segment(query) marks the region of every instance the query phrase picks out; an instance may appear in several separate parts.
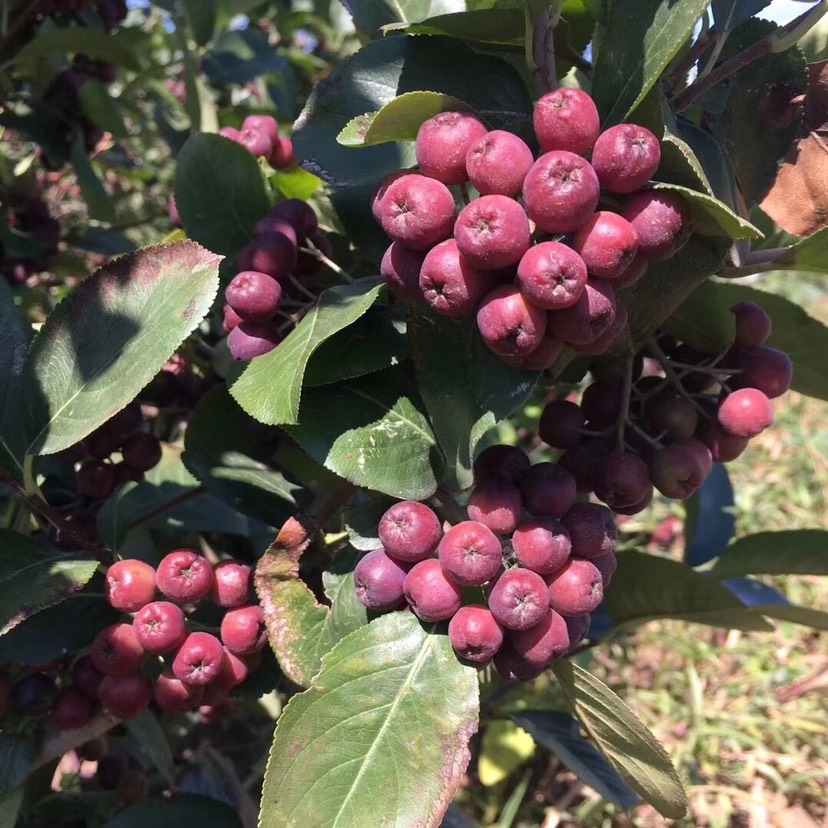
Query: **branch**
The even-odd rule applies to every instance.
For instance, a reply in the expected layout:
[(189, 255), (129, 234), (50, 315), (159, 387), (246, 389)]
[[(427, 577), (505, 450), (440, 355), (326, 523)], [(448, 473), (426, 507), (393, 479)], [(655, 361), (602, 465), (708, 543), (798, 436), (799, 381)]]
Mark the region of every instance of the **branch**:
[(558, 18), (561, 2), (554, 3), (557, 8), (557, 12), (544, 11), (539, 14), (531, 26), (531, 40), (527, 36), (527, 51), (531, 42), (532, 46), (532, 51), (530, 67), (534, 72), (536, 84), (539, 96), (555, 90), (558, 86), (555, 62), (554, 28)]

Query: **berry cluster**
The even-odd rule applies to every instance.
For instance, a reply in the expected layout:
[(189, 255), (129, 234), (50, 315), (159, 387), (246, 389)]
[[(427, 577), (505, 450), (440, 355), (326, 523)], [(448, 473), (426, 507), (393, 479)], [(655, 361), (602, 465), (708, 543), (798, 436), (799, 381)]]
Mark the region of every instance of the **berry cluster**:
[(564, 450), (557, 462), (572, 474), (579, 493), (593, 493), (616, 512), (629, 515), (642, 511), (650, 503), (655, 489), (668, 498), (684, 499), (692, 495), (706, 479), (714, 462), (727, 462), (741, 455), (750, 440), (772, 424), (774, 416), (771, 400), (790, 388), (793, 364), (785, 353), (764, 345), (771, 331), (771, 319), (764, 309), (750, 301), (730, 308), (735, 318), (735, 344), (717, 357), (705, 355), (667, 335), (651, 340), (634, 360), (593, 367), (593, 380), (583, 391), (579, 403), (568, 399), (555, 400), (544, 407), (539, 426), (539, 437), (551, 447)]
[[(316, 273), (321, 264), (319, 256), (327, 257), (331, 250), (328, 240), (319, 229), (315, 211), (305, 202), (295, 198), (277, 204), (254, 228), (252, 240), (235, 257), (239, 271), (226, 287), (223, 326), (228, 335), (227, 343), (232, 356), (238, 360), (248, 360), (269, 352), (282, 340), (284, 331), (293, 326), (298, 316), (294, 311), (304, 309), (309, 298), (315, 300), (315, 295), (296, 278)], [(285, 317), (284, 324), (278, 327), (273, 318), (278, 314)]]
[(231, 127), (224, 127), (219, 130), (219, 134), (245, 147), (253, 156), (265, 158), (273, 169), (286, 169), (295, 165), (292, 141), (289, 137), (280, 135), (278, 122), (272, 116), (262, 115), (249, 115), (243, 121), (241, 131)]
[[(657, 137), (641, 126), (622, 124), (600, 132), (598, 112), (590, 96), (579, 90), (562, 88), (541, 97), (534, 111), (534, 131), (542, 153), (537, 159), (522, 138), (502, 130), (489, 131), (475, 116), (462, 112), (444, 112), (421, 124), (415, 146), (419, 172), (399, 171), (384, 182), (373, 199), (373, 215), (393, 241), (382, 259), (381, 272), (391, 291), (405, 301), (427, 303), (437, 313), (458, 318), (475, 313), (479, 330), (487, 346), (509, 363), (536, 370), (552, 367), (565, 345), (579, 352), (595, 355), (606, 352), (627, 324), (626, 310), (615, 294), (641, 279), (650, 262), (670, 259), (687, 243), (692, 229), (688, 207), (671, 193), (645, 189), (660, 162), (661, 150)], [(464, 206), (457, 215), (452, 185), (459, 185)], [(469, 200), (467, 182), (481, 195)], [(608, 204), (601, 204), (602, 191), (610, 196)]]
[(32, 274), (45, 270), (50, 256), (57, 252), (60, 236), (60, 226), (57, 220), (51, 217), (47, 205), (38, 197), (27, 197), (19, 203), (9, 206), (5, 219), (12, 233), (26, 236), (40, 244), (41, 250), (37, 255), (28, 257), (9, 255), (0, 245), (0, 267), (6, 279), (14, 284), (23, 284)]
[[(399, 609), (407, 605), (424, 622), (448, 621), (448, 635), (459, 657), (480, 665), (492, 661), (500, 675), (509, 680), (526, 680), (540, 674), (552, 660), (571, 653), (589, 632), (589, 614), (598, 606), (616, 567), (616, 528), (611, 511), (598, 503), (576, 502), (575, 478), (559, 465), (547, 461), (533, 465), (521, 449), (498, 444), (482, 451), (475, 464), (475, 487), (467, 505), (468, 520), (444, 527), (428, 505), (411, 501), (394, 504), (381, 518), (378, 533), (382, 547), (362, 557), (354, 572), (357, 597), (366, 607), (379, 612)], [(463, 605), (469, 589), (477, 589), (479, 602)]]
[[(267, 641), (261, 607), (250, 602), (251, 567), (229, 559), (214, 566), (195, 551), (180, 548), (164, 557), (156, 569), (137, 559), (125, 559), (112, 564), (106, 574), (106, 598), (113, 608), (132, 615), (131, 619), (105, 628), (95, 637), (90, 650), (91, 665), (102, 675), (96, 694), (102, 706), (121, 719), (135, 717), (153, 701), (163, 711), (182, 713), (204, 704), (221, 703), (260, 663), (261, 651)], [(224, 611), (218, 636), (202, 630), (191, 631), (191, 614), (198, 603), (207, 598)], [(161, 593), (164, 600), (156, 600), (156, 591)]]

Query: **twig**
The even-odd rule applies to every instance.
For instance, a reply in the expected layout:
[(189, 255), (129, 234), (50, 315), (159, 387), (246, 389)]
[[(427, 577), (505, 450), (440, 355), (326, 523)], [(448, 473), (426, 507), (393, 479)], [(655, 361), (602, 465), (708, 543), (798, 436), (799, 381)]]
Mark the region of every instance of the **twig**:
[(534, 73), (537, 89), (540, 96), (556, 89), (558, 85), (555, 63), (555, 49), (554, 38), (555, 26), (560, 15), (562, 0), (558, 0), (553, 5), (552, 10), (545, 10), (540, 13), (531, 24), (527, 26), (527, 53), (530, 42), (532, 48), (530, 66)]
[(707, 417), (707, 414), (703, 408), (692, 396), (681, 383), (681, 379), (676, 373), (671, 364), (669, 359), (653, 338), (647, 339), (647, 347), (659, 363), (664, 371), (667, 378), (674, 386), (679, 395), (691, 403), (698, 412)]
[(288, 276), (288, 280), (292, 286), (293, 286), (301, 293), (313, 302), (316, 302), (318, 297), (310, 291), (292, 274)]
[(305, 243), (309, 246), (299, 247), (299, 251), (311, 256), (321, 262), (345, 281), (349, 283), (353, 283), (355, 279), (321, 251), (308, 239)]
[(629, 357), (626, 362), (623, 382), (621, 408), (616, 425), (616, 446), (619, 451), (623, 451), (624, 445), (625, 427), (629, 418), (629, 413), (632, 391), (633, 358)]
[(671, 74), (667, 84), (669, 91), (673, 91), (687, 75), (691, 69), (707, 50), (714, 40), (709, 30), (709, 21), (706, 13), (702, 19), (703, 27), (699, 35), (675, 70)]

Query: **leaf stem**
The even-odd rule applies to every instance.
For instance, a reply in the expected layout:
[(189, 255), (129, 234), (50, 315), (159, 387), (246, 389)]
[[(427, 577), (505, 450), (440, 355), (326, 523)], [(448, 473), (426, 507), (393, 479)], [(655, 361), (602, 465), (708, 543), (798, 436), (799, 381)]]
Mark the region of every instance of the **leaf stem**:
[(623, 451), (624, 445), (625, 430), (629, 417), (630, 404), (632, 393), (633, 357), (629, 356), (626, 361), (623, 382), (621, 408), (617, 422), (616, 429), (616, 446), (619, 451)]

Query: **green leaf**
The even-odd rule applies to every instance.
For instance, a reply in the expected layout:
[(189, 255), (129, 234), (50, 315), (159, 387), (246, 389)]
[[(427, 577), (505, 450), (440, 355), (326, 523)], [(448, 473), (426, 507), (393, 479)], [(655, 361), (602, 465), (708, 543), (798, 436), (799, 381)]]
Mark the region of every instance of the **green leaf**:
[(109, 194), (105, 188), (90, 159), (84, 141), (83, 136), (79, 133), (73, 142), (71, 154), (71, 162), (90, 217), (101, 222), (111, 222), (115, 214), (115, 207)]
[(183, 5), (184, 15), (198, 45), (203, 46), (211, 39), (216, 29), (218, 10), (221, 0), (184, 0)]
[(764, 308), (773, 318), (773, 329), (767, 344), (788, 354), (794, 365), (792, 387), (797, 392), (820, 399), (828, 400), (828, 374), (825, 369), (824, 354), (828, 353), (828, 328), (822, 322), (807, 314), (803, 308), (788, 299), (743, 285), (716, 283), (710, 283), (699, 288), (712, 296), (710, 302), (717, 300), (722, 307), (727, 308), (744, 301), (752, 301)]
[(460, 784), (470, 757), (468, 743), (478, 726), (478, 680), (476, 670), (459, 662), (446, 637), (424, 629), (411, 613), (391, 613), (350, 634), (327, 655), (312, 688), (292, 698), (278, 721), (263, 788), (259, 828), (350, 826), (394, 825), (398, 828), (436, 828)]
[[(532, 103), (525, 85), (516, 70), (500, 59), (475, 52), (457, 40), (437, 36), (420, 38), (394, 36), (368, 43), (352, 57), (340, 63), (327, 78), (317, 84), (295, 126), (293, 137), (296, 157), (304, 159), (303, 166), (334, 187), (350, 187), (375, 184), (385, 175), (416, 164), (413, 147), (410, 143), (392, 143), (366, 148), (358, 153), (337, 143), (335, 138), (352, 118), (376, 111), (405, 93), (428, 89), (463, 100), (494, 127), (515, 129), (532, 119)], [(366, 203), (364, 221), (373, 221)], [(440, 67), (439, 75), (435, 75), (434, 67)]]
[(788, 270), (815, 273), (823, 273), (828, 272), (828, 226), (795, 243), (789, 250), (769, 264), (767, 269), (778, 270)]
[(172, 753), (165, 733), (154, 713), (149, 710), (145, 710), (136, 717), (125, 721), (124, 726), (136, 744), (139, 750), (159, 771), (169, 785), (173, 785), (175, 781), (175, 768)]
[(303, 376), (309, 359), (315, 350), (329, 337), (353, 323), (367, 311), (378, 298), (381, 288), (373, 279), (334, 287), (323, 292), (314, 306), (279, 346), (269, 353), (252, 361), (230, 388), (232, 396), (247, 413), (261, 422), (271, 425), (297, 424)]
[(755, 611), (774, 619), (804, 625), (820, 631), (828, 632), (828, 613), (802, 606), (786, 604), (772, 604), (770, 605), (757, 605), (753, 607)]
[(313, 459), (352, 483), (403, 499), (423, 500), (433, 494), (437, 487), (434, 468), (438, 461), (434, 436), (426, 418), (393, 375), (385, 372), (350, 382), (305, 390), (296, 427), (287, 425), (286, 430)]
[(148, 36), (138, 28), (134, 27), (120, 29), (112, 34), (96, 28), (83, 26), (69, 26), (47, 32), (39, 32), (37, 37), (32, 38), (6, 65), (18, 64), (41, 58), (60, 55), (81, 53), (93, 59), (97, 59), (123, 66), (133, 71), (140, 71), (141, 65), (137, 55), (148, 43)]
[(35, 755), (34, 746), (30, 738), (20, 734), (0, 733), (0, 796), (4, 796), (24, 781), (32, 769)]
[(754, 574), (809, 575), (828, 575), (828, 532), (816, 529), (802, 529), (771, 532), (761, 532), (738, 539), (726, 549), (713, 568), (713, 573), (717, 578), (724, 579)]
[(722, 303), (714, 291), (699, 289), (691, 294), (665, 323), (664, 330), (686, 343), (706, 354), (719, 355), (731, 346), (735, 337), (735, 318), (727, 306)]
[(21, 811), (25, 791), (24, 786), (20, 785), (0, 796), (0, 828), (15, 828)]
[(590, 737), (629, 785), (661, 814), (669, 819), (680, 819), (685, 815), (687, 808), (686, 795), (680, 779), (667, 753), (653, 735), (614, 692), (591, 674), (566, 659), (560, 659), (553, 662), (552, 666), (563, 691)]
[(224, 802), (211, 797), (192, 794), (176, 794), (171, 797), (165, 796), (145, 801), (122, 810), (104, 824), (104, 828), (171, 828), (197, 828), (208, 825), (212, 828), (243, 828), (243, 824), (234, 808)]
[(629, 4), (614, 2), (609, 7), (606, 24), (607, 37), (602, 38), (595, 64), (592, 93), (602, 117), (602, 126), (606, 128), (625, 120), (651, 89), (674, 56), (691, 35), (695, 25), (709, 4), (711, 0), (684, 0), (678, 3), (667, 0), (642, 0), (636, 4), (635, 13), (630, 13)]
[(322, 665), (323, 658), (345, 636), (367, 623), (367, 610), (357, 601), (353, 579), (355, 557), (352, 552), (339, 553), (335, 559), (333, 573), (325, 573), (326, 594), (331, 602), (330, 606), (323, 606), (299, 577), (299, 560), (310, 540), (313, 528), (292, 519), (285, 524), (274, 542), (257, 563), (255, 575), (256, 591), (264, 611), (270, 644), (284, 673), (300, 687), (309, 687)]
[(175, 199), (187, 236), (210, 250), (223, 255), (233, 255), (249, 242), (253, 225), (266, 214), (270, 207), (262, 172), (255, 158), (242, 146), (222, 136), (198, 133), (189, 138), (177, 157)]
[(703, 235), (724, 236), (734, 239), (747, 239), (760, 238), (764, 235), (760, 230), (734, 212), (726, 205), (712, 196), (685, 187), (667, 183), (655, 183), (652, 189), (673, 191), (688, 202), (692, 215), (694, 231)]
[(20, 400), (22, 392), (22, 378), (26, 354), (31, 336), (31, 329), (15, 306), (13, 293), (7, 281), (3, 278), (0, 282), (0, 465), (22, 481), (24, 453), (27, 444)]
[(619, 565), (605, 597), (606, 610), (617, 627), (632, 628), (656, 619), (668, 618), (730, 629), (765, 631), (771, 628), (762, 617), (745, 606), (736, 596), (709, 576), (695, 571), (680, 562), (632, 551), (625, 551), (618, 556)]
[(164, 246), (149, 247), (113, 260), (82, 282), (53, 310), (33, 341), (25, 370), (23, 387), (31, 454), (49, 454), (73, 446), (129, 403), (149, 382), (207, 313), (218, 290), (218, 257), (190, 241)]
[(451, 111), (473, 111), (465, 103), (451, 96), (435, 92), (419, 91), (406, 93), (392, 100), (378, 111), (359, 116), (349, 121), (337, 137), (338, 144), (351, 147), (370, 146), (393, 141), (415, 141), (419, 129), (423, 122), (442, 112)]
[(473, 483), (472, 467), (476, 445), (483, 435), (523, 403), (534, 388), (538, 373), (519, 370), (506, 364), (483, 344), (474, 320), (459, 320), (413, 312), (409, 324), (409, 338), (420, 390), (452, 478), (447, 485), (464, 489)]
[(526, 26), (524, 12), (519, 8), (489, 8), (438, 15), (426, 18), (420, 22), (388, 24), (382, 28), (386, 34), (396, 31), (403, 31), (409, 35), (444, 35), (462, 40), (480, 43), (522, 45), (526, 30)]
[(531, 735), (512, 721), (496, 719), (490, 722), (483, 732), (477, 766), (477, 774), (481, 784), (486, 787), (497, 785), (510, 777), (515, 771), (528, 762), (535, 752), (536, 748), (535, 742)]
[(126, 138), (128, 133), (120, 106), (112, 96), (108, 86), (102, 82), (94, 79), (88, 79), (80, 86), (79, 95), (82, 111), (93, 124), (100, 129), (111, 133), (117, 137)]
[(48, 607), (59, 603), (82, 588), (90, 579), (97, 569), (97, 561), (90, 558), (77, 558), (58, 552), (43, 542), (25, 536), (10, 530), (0, 529), (0, 635), (7, 633), (27, 618)]
[(285, 199), (298, 199), (306, 202), (320, 189), (322, 182), (318, 177), (300, 167), (296, 166), (290, 169), (277, 171), (269, 176), (270, 183), (280, 194)]
[(348, 0), (344, 5), (352, 15), (355, 25), (364, 32), (371, 35), (377, 33), (379, 29), (389, 24), (415, 22), (425, 19), (431, 12), (460, 12), (466, 9), (466, 0)]

